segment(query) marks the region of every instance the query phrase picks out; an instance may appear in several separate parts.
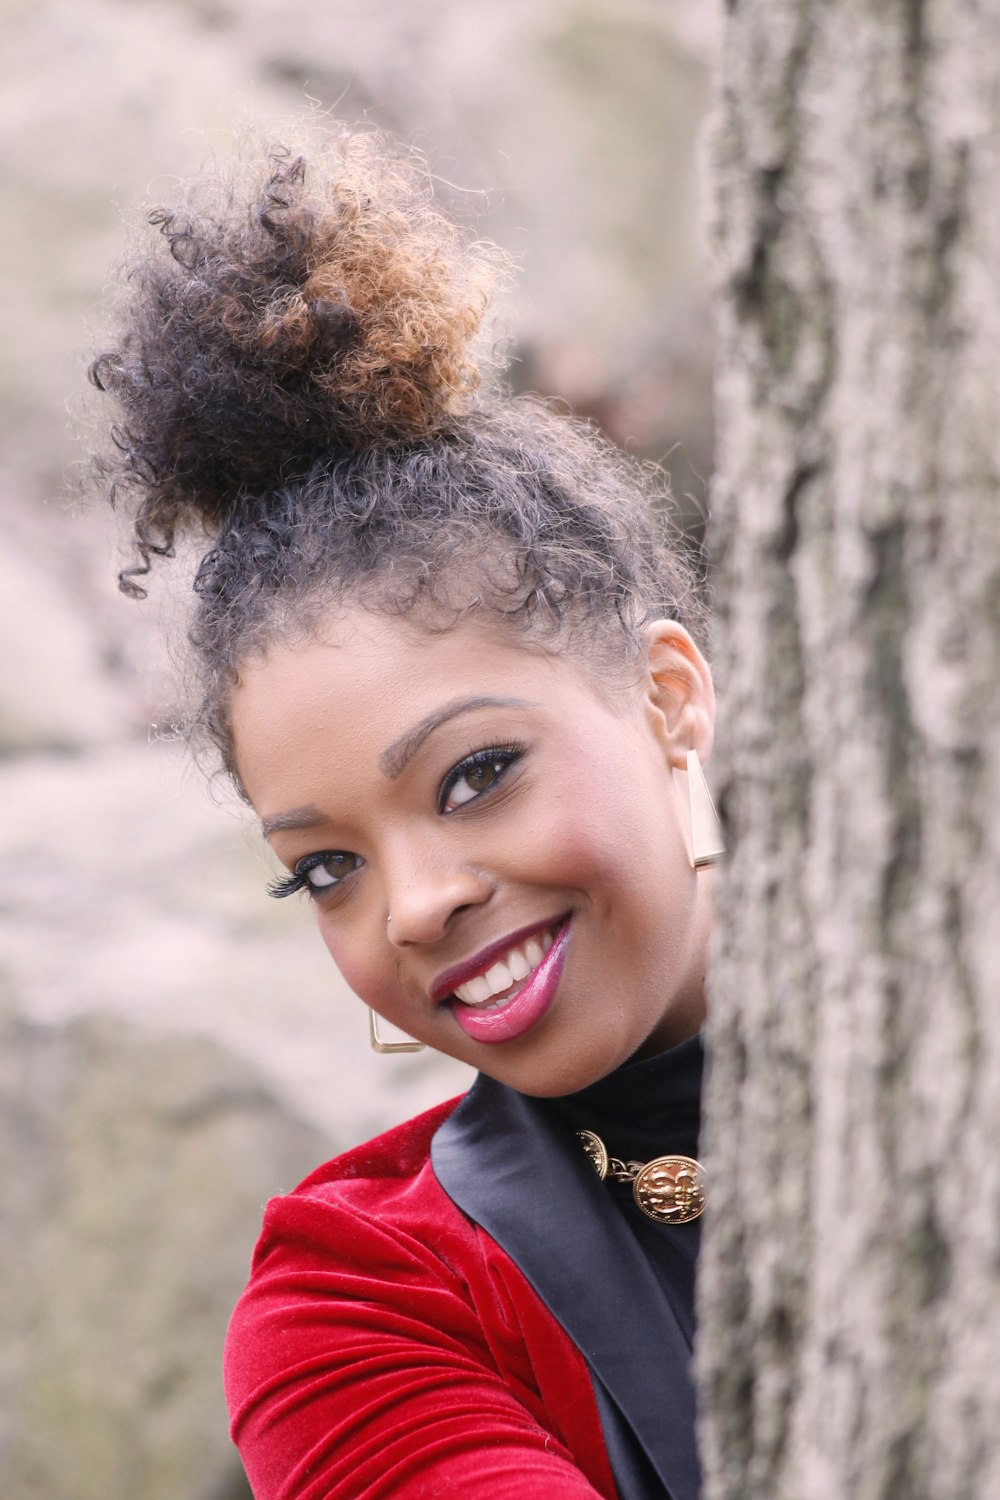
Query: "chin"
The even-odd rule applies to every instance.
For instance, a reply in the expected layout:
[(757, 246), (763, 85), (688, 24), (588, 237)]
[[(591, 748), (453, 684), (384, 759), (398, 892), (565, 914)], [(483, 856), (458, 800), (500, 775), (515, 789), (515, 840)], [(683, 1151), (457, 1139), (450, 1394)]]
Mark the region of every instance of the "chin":
[(606, 1076), (627, 1060), (629, 1053), (604, 1052), (569, 1054), (565, 1051), (553, 1061), (552, 1055), (526, 1058), (515, 1066), (511, 1060), (502, 1066), (498, 1058), (496, 1066), (481, 1066), (481, 1070), (525, 1095), (541, 1098), (557, 1098), (580, 1091)]

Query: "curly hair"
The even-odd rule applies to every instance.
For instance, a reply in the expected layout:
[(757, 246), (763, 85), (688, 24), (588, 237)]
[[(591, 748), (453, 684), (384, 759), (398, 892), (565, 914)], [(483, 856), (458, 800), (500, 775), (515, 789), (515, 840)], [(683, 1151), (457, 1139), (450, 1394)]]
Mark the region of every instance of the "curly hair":
[(241, 661), (291, 627), (301, 629), (336, 602), (403, 614), (422, 608), (426, 622), (438, 629), (470, 611), (491, 610), (549, 646), (586, 626), (591, 640), (635, 646), (643, 622), (663, 613), (699, 630), (704, 614), (694, 568), (664, 524), (665, 484), (658, 471), (629, 459), (592, 429), (532, 398), (508, 396), (492, 373), (484, 316), (507, 263), (499, 251), (462, 233), (434, 204), (428, 171), (372, 132), (326, 142), (311, 158), (275, 147), (250, 185), (237, 175), (195, 183), (180, 205), (147, 214), (160, 237), (129, 266), (114, 344), (93, 361), (90, 379), (117, 402), (121, 416), (94, 468), (112, 500), (132, 508), (138, 561), (119, 576), (123, 591), (139, 598), (155, 557), (171, 556), (178, 537), (193, 532), (209, 542), (196, 577), (190, 637), (203, 678), (203, 700), (191, 728), (207, 730), (237, 782), (226, 701)]

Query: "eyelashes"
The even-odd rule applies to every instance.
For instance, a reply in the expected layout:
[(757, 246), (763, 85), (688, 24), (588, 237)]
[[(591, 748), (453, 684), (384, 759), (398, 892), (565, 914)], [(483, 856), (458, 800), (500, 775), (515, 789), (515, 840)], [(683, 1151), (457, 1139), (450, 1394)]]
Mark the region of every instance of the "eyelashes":
[[(267, 894), (276, 899), (282, 899), (306, 888), (311, 895), (333, 890), (364, 863), (359, 856), (345, 851), (321, 851), (305, 857), (298, 862), (292, 875), (275, 878), (266, 887)], [(309, 877), (315, 870), (322, 870), (330, 877), (325, 880), (314, 880)]]
[[(439, 814), (448, 814), (487, 795), (493, 791), (508, 771), (524, 754), (524, 746), (515, 742), (488, 747), (465, 757), (446, 776), (439, 790), (437, 806)], [(457, 798), (452, 806), (448, 805), (454, 793), (465, 780), (468, 795)]]
[(267, 884), (265, 888), (266, 894), (275, 899), (282, 899), (297, 893), (305, 887), (307, 883), (305, 874), (297, 871), (293, 874), (281, 877), (276, 877)]
[[(448, 816), (489, 796), (499, 785), (509, 770), (524, 754), (525, 746), (512, 742), (487, 747), (465, 757), (447, 773), (439, 788), (436, 805), (438, 815)], [(326, 851), (312, 853), (299, 860), (291, 874), (274, 878), (266, 887), (267, 894), (275, 899), (283, 899), (305, 890), (312, 898), (333, 892), (362, 867), (365, 861), (358, 855), (345, 851)], [(322, 871), (326, 879), (313, 878), (313, 873)]]

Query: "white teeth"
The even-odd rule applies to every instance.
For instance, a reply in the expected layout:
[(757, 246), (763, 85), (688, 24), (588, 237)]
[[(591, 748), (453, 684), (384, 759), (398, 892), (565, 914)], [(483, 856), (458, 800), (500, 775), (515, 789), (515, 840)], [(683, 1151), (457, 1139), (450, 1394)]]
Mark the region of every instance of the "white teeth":
[(483, 1005), (524, 979), (539, 965), (554, 941), (554, 933), (547, 932), (530, 939), (520, 947), (512, 948), (501, 961), (496, 962), (484, 974), (469, 980), (455, 989), (456, 998), (466, 1004), (476, 1006)]
[(507, 955), (506, 964), (510, 971), (512, 982), (518, 982), (527, 977), (531, 970), (531, 966), (526, 956), (518, 949), (514, 949)]
[(472, 1004), (481, 1004), (490, 998), (494, 992), (484, 974), (471, 980), (460, 988), (466, 993), (460, 994), (461, 998)]
[(513, 978), (506, 964), (501, 961), (493, 965), (486, 973), (485, 978), (489, 985), (491, 994), (497, 994), (506, 989), (513, 983)]

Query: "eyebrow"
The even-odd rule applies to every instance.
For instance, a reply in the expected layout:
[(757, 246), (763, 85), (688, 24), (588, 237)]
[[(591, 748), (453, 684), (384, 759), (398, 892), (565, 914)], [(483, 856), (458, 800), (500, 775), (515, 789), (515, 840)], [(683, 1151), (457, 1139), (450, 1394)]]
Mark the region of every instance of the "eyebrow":
[(315, 828), (326, 822), (324, 815), (315, 805), (308, 804), (262, 819), (261, 825), (262, 834), (266, 838), (279, 831), (288, 831)]
[[(486, 708), (534, 708), (540, 706), (537, 702), (513, 697), (478, 696), (454, 700), (431, 712), (379, 755), (379, 766), (389, 779), (396, 779), (429, 736), (444, 724), (462, 715)], [(267, 839), (275, 832), (305, 830), (322, 826), (328, 821), (323, 812), (313, 804), (307, 804), (261, 819), (262, 836)]]
[(444, 724), (462, 715), (485, 708), (534, 708), (539, 706), (535, 701), (511, 697), (477, 696), (454, 700), (431, 712), (406, 733), (390, 745), (379, 757), (379, 764), (385, 775), (391, 779), (396, 779), (429, 736)]

